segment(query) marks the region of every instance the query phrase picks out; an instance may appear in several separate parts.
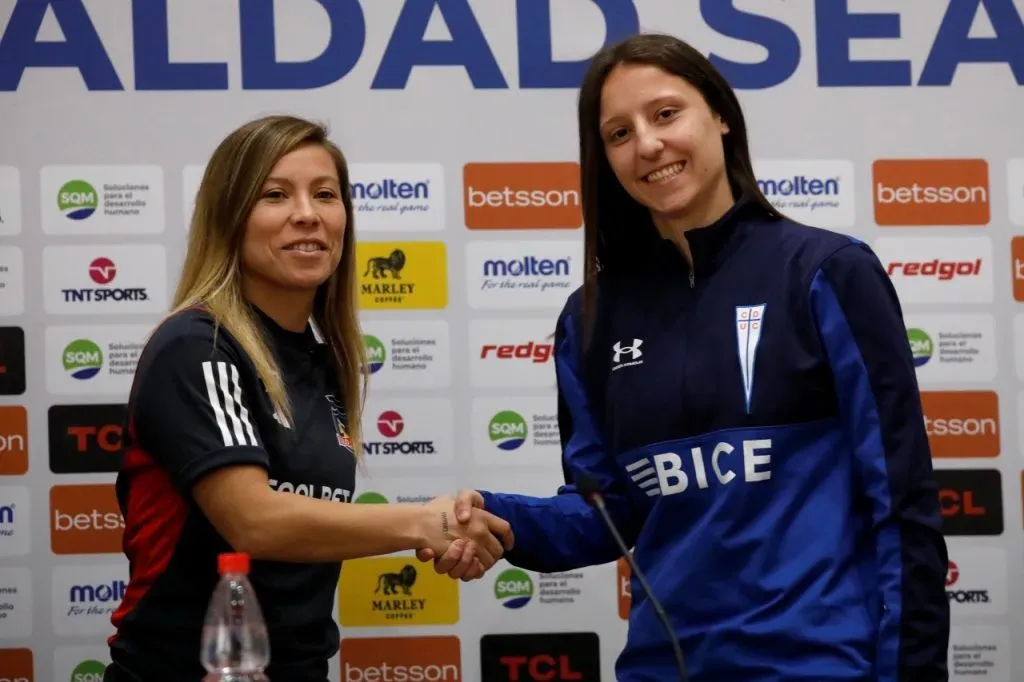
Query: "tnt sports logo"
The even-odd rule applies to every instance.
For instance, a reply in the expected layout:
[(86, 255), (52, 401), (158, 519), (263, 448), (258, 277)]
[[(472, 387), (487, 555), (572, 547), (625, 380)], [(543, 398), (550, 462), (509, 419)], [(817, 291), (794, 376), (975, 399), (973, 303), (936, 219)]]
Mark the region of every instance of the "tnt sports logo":
[(448, 302), (446, 248), (444, 242), (358, 242), (356, 246), (356, 259), (360, 265), (359, 305), (366, 309), (438, 309), (446, 307)]
[(510, 410), (504, 410), (494, 415), (488, 425), (488, 432), (491, 442), (501, 450), (510, 451), (515, 450), (522, 446), (528, 435), (528, 428), (526, 420), (517, 412)]
[(390, 438), (395, 438), (399, 436), (404, 429), (404, 419), (397, 411), (389, 410), (381, 413), (378, 417), (377, 422), (379, 432), (385, 437)]
[(109, 258), (103, 257), (98, 257), (91, 262), (89, 268), (89, 274), (91, 279), (96, 283), (102, 285), (108, 284), (113, 281), (117, 271), (116, 265)]
[(103, 367), (103, 354), (99, 346), (89, 339), (76, 339), (67, 345), (63, 352), (63, 368), (73, 378), (79, 380), (87, 380), (96, 376)]
[(67, 218), (73, 220), (84, 220), (93, 215), (99, 204), (96, 191), (92, 185), (84, 180), (77, 179), (67, 182), (59, 188), (57, 200), (59, 211)]
[(79, 663), (74, 669), (71, 676), (71, 682), (103, 682), (106, 665), (100, 661), (92, 660), (87, 660)]
[(908, 339), (915, 367), (920, 367), (926, 365), (932, 358), (934, 351), (934, 345), (930, 336), (924, 331), (918, 328), (909, 328), (907, 331)]
[(150, 293), (145, 286), (108, 288), (117, 276), (118, 268), (114, 261), (107, 257), (97, 257), (92, 260), (87, 267), (88, 277), (99, 288), (65, 287), (60, 289), (63, 303), (93, 303), (116, 302), (136, 303), (150, 301)]
[(721, 486), (727, 485), (738, 477), (734, 469), (742, 469), (743, 482), (748, 483), (769, 481), (771, 477), (770, 464), (772, 443), (771, 439), (743, 440), (740, 447), (742, 459), (739, 463), (735, 462), (735, 447), (727, 442), (718, 442), (711, 450), (710, 455), (705, 456), (705, 448), (699, 445), (689, 448), (690, 471), (684, 470), (684, 459), (674, 452), (665, 452), (636, 460), (625, 467), (627, 473), (640, 490), (649, 497), (682, 494), (690, 487), (691, 476), (701, 490), (710, 488), (710, 472)]
[(463, 170), (465, 224), (470, 229), (490, 230), (497, 229), (576, 229), (582, 225), (581, 195), (579, 185), (579, 168), (576, 162), (537, 162), (533, 163), (467, 163)]
[(534, 586), (531, 577), (523, 570), (514, 568), (505, 570), (497, 576), (494, 586), (494, 596), (503, 607), (511, 609), (519, 609), (531, 602), (534, 592)]
[[(990, 598), (989, 591), (985, 589), (965, 590), (961, 589), (946, 589), (947, 600), (952, 603), (979, 603), (986, 604), (990, 602)], [(947, 588), (955, 587), (960, 577), (960, 571), (958, 565), (951, 559), (948, 563), (945, 584)]]
[(615, 342), (612, 347), (612, 366), (611, 371), (616, 371), (625, 367), (633, 366), (643, 364), (641, 347), (643, 343), (642, 339), (634, 338), (629, 346), (620, 341)]
[(372, 335), (365, 334), (363, 338), (368, 366), (369, 372), (372, 374), (377, 372), (383, 367), (387, 357), (387, 352), (383, 343), (376, 337)]
[(876, 223), (881, 226), (958, 226), (987, 225), (990, 219), (989, 175), (987, 162), (982, 159), (934, 159), (890, 160), (875, 160), (872, 167), (874, 189), (873, 198)]
[(364, 443), (364, 448), (367, 454), (384, 456), (397, 455), (409, 456), (418, 455), (431, 455), (436, 454), (437, 450), (433, 440), (395, 440), (405, 429), (405, 421), (401, 414), (394, 410), (385, 410), (378, 415), (377, 422), (377, 427), (379, 434), (388, 440), (381, 442), (368, 441)]
[(445, 575), (439, 575), (430, 567), (401, 556), (397, 557), (375, 557), (345, 561), (337, 591), (339, 622), (342, 627), (414, 626), (423, 625), (452, 625), (458, 621), (459, 609), (459, 584)]

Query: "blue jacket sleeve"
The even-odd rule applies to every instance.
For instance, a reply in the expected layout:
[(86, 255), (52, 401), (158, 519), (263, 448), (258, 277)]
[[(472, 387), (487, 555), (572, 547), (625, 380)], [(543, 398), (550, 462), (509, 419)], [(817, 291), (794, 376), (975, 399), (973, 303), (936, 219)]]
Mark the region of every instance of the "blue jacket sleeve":
[(876, 671), (878, 682), (932, 682), (948, 680), (947, 659), (950, 617), (945, 585), (948, 557), (941, 525), (940, 504), (925, 428), (917, 380), (897, 293), (878, 259), (867, 246), (857, 241), (836, 251), (822, 265), (809, 286), (812, 312), (833, 373), (842, 421), (854, 448), (858, 487), (870, 510), (881, 612)]
[(480, 490), (487, 510), (509, 522), (515, 535), (515, 547), (503, 557), (514, 566), (540, 572), (557, 572), (615, 561), (621, 553), (599, 515), (579, 493), (574, 482), (583, 473), (589, 474), (600, 484), (608, 512), (628, 546), (632, 546), (642, 522), (631, 505), (614, 459), (607, 455), (589, 403), (583, 372), (577, 292), (569, 300), (559, 317), (555, 333), (555, 362), (563, 463), (566, 481), (552, 497), (544, 498)]

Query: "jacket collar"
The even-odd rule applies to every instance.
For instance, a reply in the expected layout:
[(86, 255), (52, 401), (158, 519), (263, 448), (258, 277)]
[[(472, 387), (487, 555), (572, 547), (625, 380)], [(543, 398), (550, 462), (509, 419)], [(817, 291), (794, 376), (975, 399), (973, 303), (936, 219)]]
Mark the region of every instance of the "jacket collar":
[(738, 229), (751, 214), (755, 204), (745, 196), (741, 196), (726, 213), (714, 222), (706, 226), (691, 229), (683, 234), (688, 243), (693, 261), (692, 273), (686, 259), (673, 240), (658, 236), (652, 245), (653, 256), (665, 268), (662, 273), (680, 273), (693, 276), (696, 280), (706, 277), (718, 269), (732, 251), (739, 238)]
[(277, 347), (306, 351), (313, 351), (326, 345), (326, 341), (313, 317), (311, 316), (304, 331), (298, 332), (287, 330), (282, 327), (255, 304), (250, 303), (251, 308), (262, 322), (263, 326)]

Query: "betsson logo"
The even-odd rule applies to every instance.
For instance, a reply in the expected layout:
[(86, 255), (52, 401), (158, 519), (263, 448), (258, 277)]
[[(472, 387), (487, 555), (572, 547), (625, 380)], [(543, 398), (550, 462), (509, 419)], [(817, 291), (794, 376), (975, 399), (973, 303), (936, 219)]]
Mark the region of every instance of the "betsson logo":
[(84, 484), (80, 485), (55, 485), (50, 490), (51, 524), (51, 547), (54, 554), (91, 554), (120, 552), (124, 525), (112, 484)]
[(1024, 236), (1014, 236), (1011, 241), (1011, 264), (1012, 270), (1013, 292), (1014, 300), (1024, 302)]
[(923, 226), (932, 225), (977, 226), (989, 224), (990, 216), (989, 177), (987, 161), (980, 159), (917, 159), (907, 160), (879, 159), (872, 164), (875, 222), (881, 226)]
[(465, 224), (470, 229), (574, 229), (580, 227), (582, 219), (578, 164), (573, 162), (557, 163), (468, 163), (463, 168)]
[(927, 434), (932, 456), (942, 458), (997, 457), (1000, 453), (999, 412), (998, 395), (993, 391), (921, 391), (921, 400)]

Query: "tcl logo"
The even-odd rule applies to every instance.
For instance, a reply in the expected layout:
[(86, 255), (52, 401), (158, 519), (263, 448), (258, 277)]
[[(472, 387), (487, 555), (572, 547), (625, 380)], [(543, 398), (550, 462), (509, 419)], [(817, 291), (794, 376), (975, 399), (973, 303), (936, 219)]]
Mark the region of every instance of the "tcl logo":
[(123, 452), (124, 423), (126, 418), (126, 408), (124, 404), (91, 404), (87, 405), (52, 405), (48, 411), (49, 429), (50, 467), (54, 474), (72, 473), (115, 472), (119, 470)]
[(554, 344), (530, 341), (522, 344), (486, 344), (481, 347), (480, 358), (498, 360), (526, 360), (533, 363), (542, 364), (550, 360), (554, 352)]
[(930, 277), (942, 281), (951, 280), (955, 277), (976, 277), (981, 275), (982, 265), (982, 258), (971, 261), (951, 261), (936, 259), (928, 261), (890, 262), (886, 270), (890, 276), (901, 275), (907, 277)]
[(560, 655), (539, 654), (532, 656), (502, 656), (498, 660), (506, 670), (507, 680), (512, 681), (524, 680), (534, 682), (557, 680), (561, 681), (580, 680), (584, 679), (581, 673), (574, 669), (569, 656), (564, 654)]
[(1024, 236), (1017, 236), (1012, 238), (1011, 243), (1011, 264), (1012, 270), (1013, 292), (1014, 299), (1018, 301), (1024, 302)]
[(480, 639), (481, 653), (481, 679), (490, 682), (527, 682), (572, 681), (587, 682), (600, 679), (599, 639), (595, 633), (560, 633), (532, 633), (497, 635), (485, 635)]
[(401, 415), (397, 411), (389, 410), (381, 413), (377, 420), (378, 431), (384, 436), (388, 438), (394, 438), (400, 435), (404, 429), (404, 421)]
[(117, 269), (113, 261), (105, 257), (97, 257), (91, 262), (88, 270), (91, 279), (97, 284), (103, 285), (108, 284), (114, 279)]
[(1001, 481), (1001, 475), (998, 470), (950, 469), (936, 469), (934, 473), (938, 485), (943, 534), (948, 535), (1001, 535), (1004, 527)]

